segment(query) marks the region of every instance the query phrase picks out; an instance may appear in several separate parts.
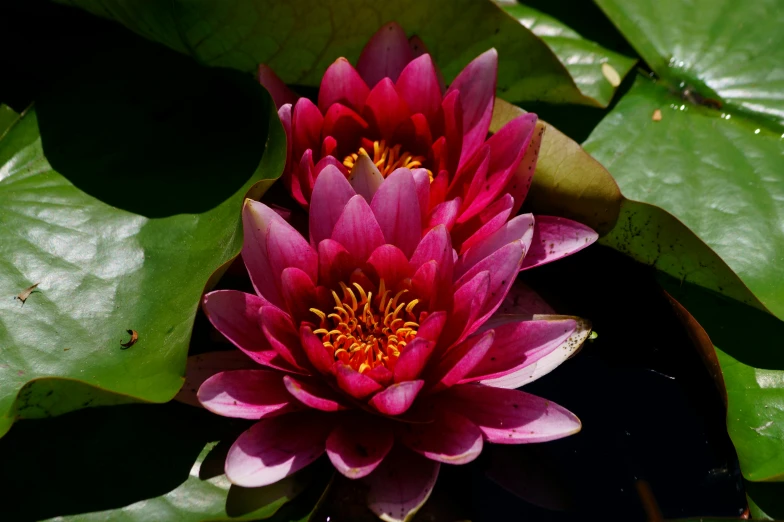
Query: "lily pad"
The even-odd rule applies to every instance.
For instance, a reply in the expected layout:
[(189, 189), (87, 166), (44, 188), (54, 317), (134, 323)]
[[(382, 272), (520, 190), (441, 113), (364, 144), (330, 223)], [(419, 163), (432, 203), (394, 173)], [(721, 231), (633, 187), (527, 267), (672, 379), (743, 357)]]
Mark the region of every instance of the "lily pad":
[[(97, 56), (62, 79), (6, 132), (0, 141), (0, 287), (4, 296), (0, 302), (0, 434), (4, 434), (15, 419), (53, 416), (84, 407), (140, 400), (162, 402), (171, 399), (181, 386), (191, 330), (201, 294), (211, 274), (238, 254), (241, 244), (239, 213), (245, 195), (258, 197), (281, 172), (285, 161), (285, 138), (270, 96), (249, 77), (233, 71), (203, 68), (191, 60), (155, 44), (133, 37)], [(35, 283), (37, 287), (23, 301), (13, 298)]]
[(512, 4), (500, 3), (504, 10), (545, 42), (553, 51), (569, 72), (583, 93), (597, 101), (599, 105), (606, 107), (610, 102), (623, 78), (629, 73), (636, 63), (636, 59), (628, 57), (605, 48), (585, 38), (561, 22), (529, 6), (517, 3)]
[(507, 15), (489, 0), (436, 0), (414, 3), (403, 0), (375, 2), (369, 0), (347, 1), (226, 0), (218, 2), (207, 0), (177, 0), (170, 2), (142, 1), (102, 2), (97, 0), (58, 0), (120, 23), (145, 37), (189, 55), (206, 64), (224, 66), (250, 72), (261, 62), (270, 65), (286, 83), (317, 86), (324, 71), (339, 55), (355, 61), (364, 44), (377, 29), (390, 20), (399, 22), (409, 34), (416, 34), (424, 41), (449, 81), (473, 58), (494, 46), (499, 52), (498, 90), (502, 97), (515, 101), (540, 101), (601, 106), (606, 104), (593, 98), (592, 92), (583, 92), (570, 73), (541, 39)]

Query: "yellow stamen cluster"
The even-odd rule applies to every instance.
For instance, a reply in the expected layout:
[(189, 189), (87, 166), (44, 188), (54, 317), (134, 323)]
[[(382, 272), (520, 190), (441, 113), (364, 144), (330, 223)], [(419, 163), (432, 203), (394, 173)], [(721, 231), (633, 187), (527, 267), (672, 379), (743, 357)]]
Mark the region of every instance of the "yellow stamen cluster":
[[(370, 157), (383, 176), (385, 178), (395, 170), (399, 168), (406, 168), (413, 169), (422, 167), (423, 163), (426, 159), (422, 156), (415, 156), (407, 152), (401, 152), (401, 145), (399, 144), (392, 147), (388, 147), (384, 139), (373, 143), (373, 154), (372, 158), (364, 147), (360, 147), (357, 153), (350, 154), (344, 159), (343, 164), (351, 171), (360, 154)], [(428, 171), (432, 182), (432, 172)]]
[(320, 337), (324, 345), (332, 354), (335, 360), (343, 362), (361, 373), (382, 365), (392, 371), (404, 345), (412, 341), (417, 333), (419, 326), (414, 310), (418, 303), (418, 299), (407, 301), (402, 297), (408, 292), (404, 289), (392, 296), (392, 292), (386, 288), (383, 278), (379, 286), (378, 297), (364, 290), (360, 284), (353, 283), (353, 289), (341, 282), (342, 297), (332, 290), (332, 295), (335, 302), (334, 312), (328, 314), (316, 308), (309, 309), (319, 318), (319, 328), (313, 332)]

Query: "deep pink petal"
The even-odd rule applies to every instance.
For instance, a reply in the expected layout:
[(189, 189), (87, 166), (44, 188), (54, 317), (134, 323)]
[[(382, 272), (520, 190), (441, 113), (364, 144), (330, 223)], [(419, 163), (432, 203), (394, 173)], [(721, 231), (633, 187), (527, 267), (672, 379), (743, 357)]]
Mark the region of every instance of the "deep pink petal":
[(357, 71), (371, 88), (387, 76), (395, 82), (404, 68), (413, 58), (405, 32), (396, 22), (390, 22), (381, 27), (368, 42), (365, 46), (357, 62)]
[(422, 221), (424, 222), (430, 211), (430, 189), (431, 183), (430, 178), (430, 174), (427, 169), (421, 168), (412, 169), (412, 173), (416, 187)]
[(409, 62), (400, 74), (395, 86), (397, 91), (406, 102), (412, 114), (421, 113), (431, 122), (435, 122), (435, 117), (439, 110), (442, 99), (438, 78), (430, 55), (425, 54)]
[(457, 236), (460, 246), (460, 252), (463, 253), (469, 248), (482, 241), (501, 228), (507, 221), (514, 205), (514, 199), (510, 194), (505, 194), (484, 210), (479, 215), (460, 226), (453, 233), (453, 238)]
[(499, 229), (483, 239), (476, 241), (472, 247), (464, 251), (455, 268), (455, 275), (459, 278), (478, 264), (512, 242), (521, 241), (525, 252), (530, 251), (535, 231), (534, 218), (532, 214), (525, 214), (516, 217), (506, 223)]
[(439, 463), (423, 457), (397, 444), (374, 472), (362, 479), (369, 489), (367, 498), (368, 506), (373, 513), (387, 521), (403, 522), (410, 520), (414, 515), (428, 499), (436, 482), (440, 465)]
[(462, 104), (459, 91), (455, 90), (451, 90), (451, 92), (445, 96), (442, 102), (443, 122), (443, 134), (446, 138), (447, 150), (447, 169), (451, 172), (457, 172), (463, 147), (463, 119)]
[(578, 222), (559, 217), (537, 215), (536, 224), (530, 250), (526, 255), (521, 269), (528, 269), (554, 261), (575, 253), (590, 245), (598, 239), (598, 234), (590, 228)]
[[(516, 215), (520, 210), (527, 195), (534, 175), (539, 154), (542, 140), (545, 129), (544, 125), (537, 125), (527, 149), (517, 169), (509, 181), (504, 191), (514, 198), (515, 204), (512, 211), (512, 215)], [(576, 148), (580, 146), (573, 142), (572, 146)]]
[(400, 144), (403, 151), (410, 153), (414, 155), (427, 156), (433, 145), (433, 135), (430, 127), (431, 125), (426, 116), (420, 113), (417, 113), (412, 115), (398, 126), (393, 134), (392, 143)]
[(316, 305), (316, 288), (311, 278), (300, 269), (293, 267), (289, 267), (284, 270), (281, 275), (281, 282), (283, 298), (286, 305), (286, 309), (296, 325), (300, 324), (303, 320), (310, 320), (314, 317), (310, 309)]
[(490, 157), (491, 151), (489, 146), (483, 145), (470, 160), (460, 167), (449, 183), (446, 199), (453, 199), (459, 197), (463, 199), (465, 209), (471, 200), (480, 192), (481, 188), (486, 181), (491, 159)]
[(394, 377), (393, 373), (388, 369), (384, 366), (380, 365), (364, 372), (363, 375), (369, 377), (375, 381), (383, 386), (387, 386), (393, 383)]
[(299, 405), (291, 398), (283, 384), (283, 375), (277, 371), (248, 369), (222, 372), (207, 379), (200, 387), (198, 393), (199, 402), (208, 410), (219, 415), (236, 418), (257, 419), (278, 415), (300, 409)]
[(324, 123), (324, 119), (317, 106), (308, 99), (303, 97), (298, 100), (294, 106), (292, 113), (292, 153), (294, 158), (299, 159), (306, 150), (309, 149), (319, 151), (322, 141), (322, 131)]
[(344, 58), (338, 58), (333, 64), (328, 67), (322, 79), (318, 95), (318, 106), (322, 113), (327, 113), (329, 107), (335, 103), (340, 103), (351, 108), (357, 112), (361, 112), (364, 106), (370, 90), (365, 82), (351, 64)]
[(426, 365), (435, 346), (435, 342), (427, 339), (417, 337), (403, 349), (395, 365), (394, 372), (394, 376), (395, 382), (412, 381), (417, 378)]
[(230, 449), (226, 461), (225, 469), (228, 479), (234, 484), (245, 487), (259, 487), (274, 483), (290, 475), (314, 461), (324, 452), (326, 439), (334, 424), (323, 416), (315, 412), (307, 411), (266, 419), (262, 419), (241, 435)]
[(577, 433), (581, 427), (579, 419), (566, 409), (552, 402), (521, 391), (469, 384), (456, 386), (438, 397), (438, 404), (467, 417), (483, 432), (484, 436), (489, 442), (507, 444), (533, 443), (544, 442), (561, 438)]
[(400, 168), (391, 173), (377, 191), (371, 203), (371, 208), (382, 231), (386, 242), (396, 246), (408, 257), (413, 253), (421, 238), (421, 221), (419, 204), (416, 187), (411, 170), (404, 168)]
[(317, 253), (299, 232), (281, 218), (271, 221), (268, 227), (266, 251), (268, 257), (270, 269), (274, 276), (279, 277), (286, 268), (293, 267), (297, 268), (304, 272), (313, 282), (317, 281), (318, 267), (318, 257)]
[[(422, 39), (418, 35), (414, 35), (409, 38), (409, 45), (412, 52), (412, 60), (424, 54), (428, 54), (432, 55)], [(444, 79), (442, 73), (435, 62), (434, 65), (439, 82), (441, 92), (444, 93), (446, 89)]]
[(287, 375), (283, 377), (283, 382), (288, 393), (300, 402), (306, 406), (323, 411), (332, 412), (350, 408), (344, 402), (332, 389), (325, 385), (311, 380), (296, 379)]
[(498, 56), (495, 49), (490, 49), (476, 58), (465, 67), (452, 83), (447, 91), (447, 96), (452, 90), (460, 91), (463, 117), (464, 137), (460, 164), (465, 163), (479, 148), (484, 141), (488, 131), (493, 110), (496, 88)]
[(367, 263), (373, 267), (379, 277), (385, 281), (386, 288), (394, 290), (402, 280), (411, 276), (411, 270), (406, 256), (398, 247), (387, 244), (379, 247), (372, 253), (368, 259)]
[(300, 329), (300, 336), (303, 349), (308, 359), (315, 368), (323, 374), (331, 374), (333, 370), (334, 360), (319, 337), (315, 335), (309, 326), (303, 325)]
[(377, 393), (370, 399), (369, 404), (381, 413), (387, 415), (394, 416), (399, 415), (405, 412), (410, 408), (424, 384), (424, 380), (416, 380), (396, 383)]
[(493, 343), (485, 356), (478, 366), (461, 382), (469, 382), (500, 377), (533, 363), (552, 352), (564, 343), (576, 331), (577, 323), (572, 319), (558, 319), (522, 320), (517, 318), (508, 320), (505, 324), (496, 324), (489, 320), (484, 327), (491, 327), (496, 334)]
[(313, 195), (310, 201), (309, 216), (309, 228), (311, 244), (316, 246), (323, 240), (331, 237), (333, 230), (346, 204), (356, 194), (344, 175), (337, 167), (327, 166), (319, 174), (315, 182)]
[(331, 288), (336, 287), (339, 283), (348, 280), (352, 273), (357, 267), (354, 257), (347, 251), (343, 245), (338, 242), (331, 239), (325, 239), (318, 244), (319, 267), (319, 284)]
[(433, 423), (407, 424), (401, 430), (401, 440), (406, 446), (432, 460), (450, 464), (466, 464), (477, 458), (483, 449), (483, 434), (475, 424), (465, 417), (452, 411), (437, 411)]
[(362, 399), (382, 389), (382, 386), (369, 377), (358, 372), (352, 368), (342, 363), (337, 363), (334, 368), (338, 386), (351, 396), (358, 399)]
[(451, 230), (456, 221), (460, 207), (462, 202), (460, 198), (450, 200), (446, 201), (436, 206), (429, 215), (427, 224), (424, 229), (428, 230), (439, 225), (444, 225), (449, 230)]
[(418, 268), (411, 279), (411, 287), (414, 294), (425, 304), (427, 309), (435, 309), (435, 301), (438, 296), (436, 294), (436, 278), (438, 274), (438, 262), (431, 260)]
[(447, 315), (445, 311), (439, 311), (430, 314), (420, 325), (417, 332), (417, 339), (425, 339), (433, 342), (437, 342), (442, 331), (446, 323)]
[(174, 399), (180, 402), (197, 407), (201, 407), (197, 394), (198, 390), (202, 383), (212, 376), (225, 371), (245, 369), (258, 369), (258, 365), (242, 351), (236, 350), (222, 350), (195, 355), (188, 357), (186, 366), (185, 381), (182, 387)]
[(453, 273), (454, 261), (450, 235), (445, 226), (436, 226), (424, 235), (410, 258), (410, 264), (413, 270), (417, 270), (421, 266), (430, 261), (436, 261), (440, 269), (438, 275), (440, 281), (451, 281)]
[(263, 64), (259, 64), (257, 71), (257, 79), (262, 86), (267, 89), (272, 97), (277, 109), (279, 109), (285, 104), (292, 104), (296, 103), (298, 96), (291, 91), (286, 85), (275, 73), (271, 68)]
[(365, 261), (375, 249), (384, 244), (384, 235), (371, 208), (362, 196), (357, 195), (351, 198), (345, 207), (333, 230), (332, 239), (344, 246), (348, 252), (358, 260)]
[(368, 127), (367, 122), (357, 114), (354, 110), (341, 104), (337, 103), (331, 106), (324, 117), (324, 121), (323, 125), (321, 138), (324, 139), (329, 136), (333, 137), (337, 141), (338, 147), (337, 152), (340, 158), (357, 151), (361, 143), (361, 139)]
[(249, 200), (245, 201), (242, 213), (243, 229), (244, 241), (243, 239), (242, 257), (257, 294), (263, 296), (265, 300), (277, 306), (284, 306), (277, 282), (277, 274), (273, 274), (269, 262), (267, 248), (267, 240), (270, 222), (282, 219), (278, 214), (264, 204)]
[(292, 125), (292, 104), (283, 104), (278, 110), (278, 114), (286, 136), (287, 146), (286, 164), (282, 178), (286, 186), (290, 191), (294, 187), (290, 186), (292, 182), (291, 177), (293, 167), (293, 150), (292, 146), (293, 142)]
[(433, 384), (432, 392), (441, 391), (458, 383), (474, 369), (483, 359), (493, 342), (494, 334), (492, 330), (472, 336), (449, 350), (441, 361), (433, 368), (427, 372), (426, 381)]
[(341, 421), (332, 431), (326, 441), (326, 449), (328, 457), (338, 471), (350, 479), (358, 479), (366, 476), (378, 467), (393, 447), (394, 439), (392, 431), (383, 423), (375, 422), (368, 422), (364, 419), (353, 418), (346, 421)]
[(457, 342), (461, 342), (478, 328), (476, 321), (487, 299), (491, 278), (489, 271), (484, 271), (476, 274), (471, 278), (461, 283), (454, 292), (453, 310), (448, 320), (448, 325), (440, 342), (440, 346), (448, 347)]
[(362, 115), (371, 127), (377, 129), (381, 138), (389, 141), (398, 127), (411, 116), (410, 112), (406, 103), (396, 91), (393, 81), (389, 78), (384, 78), (370, 91)]
[(300, 159), (299, 165), (296, 173), (298, 178), (300, 191), (301, 191), (306, 200), (310, 200), (315, 182), (315, 166), (313, 160), (313, 152), (311, 149), (307, 149)]
[(309, 362), (303, 350), (297, 330), (291, 320), (290, 316), (281, 310), (273, 306), (264, 306), (261, 310), (260, 315), (262, 331), (270, 343), (272, 347), (284, 360), (296, 368), (307, 369), (310, 367)]

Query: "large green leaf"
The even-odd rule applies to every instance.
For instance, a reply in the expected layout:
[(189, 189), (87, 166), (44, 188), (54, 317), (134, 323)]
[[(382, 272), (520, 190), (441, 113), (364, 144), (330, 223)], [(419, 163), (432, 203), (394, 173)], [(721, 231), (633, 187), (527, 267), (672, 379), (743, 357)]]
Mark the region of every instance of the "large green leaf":
[[(586, 39), (561, 22), (528, 6), (516, 3), (510, 4), (498, 2), (505, 11), (538, 36), (550, 47), (569, 72), (584, 94), (596, 100), (602, 106), (608, 106), (620, 82), (629, 72), (635, 64), (636, 60), (604, 48), (596, 43)], [(618, 76), (613, 78), (613, 72)]]
[[(238, 254), (241, 243), (239, 212), (245, 195), (258, 196), (281, 171), (285, 160), (285, 137), (269, 95), (248, 76), (232, 71), (203, 68), (185, 57), (135, 37), (109, 49), (64, 78), (6, 132), (0, 143), (0, 283), (6, 297), (0, 301), (0, 435), (7, 431), (14, 419), (57, 415), (77, 408), (137, 400), (161, 402), (172, 398), (181, 385), (192, 324), (204, 286), (214, 271)], [(37, 282), (37, 287), (24, 303), (11, 298)], [(126, 349), (120, 344), (129, 341), (128, 329), (138, 332), (138, 342)]]
[[(642, 76), (587, 140), (585, 147), (611, 171), (626, 196), (636, 201), (604, 242), (662, 270), (665, 287), (703, 324), (716, 349), (728, 392), (728, 430), (736, 446), (745, 477), (754, 481), (784, 479), (784, 420), (779, 413), (784, 403), (784, 363), (777, 342), (784, 334), (784, 323), (760, 311), (767, 310), (780, 319), (784, 318), (784, 101), (780, 94), (784, 78), (779, 72), (784, 55), (784, 36), (780, 30), (784, 15), (773, 0), (757, 0), (745, 3), (698, 1), (687, 4), (673, 0), (629, 2), (597, 0), (598, 4), (626, 36), (659, 77), (655, 82)], [(688, 263), (670, 251), (682, 241), (676, 234), (660, 238), (645, 216), (662, 215), (661, 208), (688, 227), (728, 265), (706, 262), (705, 248), (696, 243), (686, 248)], [(733, 283), (732, 271), (740, 278), (740, 284)]]
[(415, 3), (405, 0), (378, 2), (363, 0), (321, 2), (313, 0), (292, 2), (285, 0), (175, 0), (167, 3), (154, 0), (59, 0), (118, 22), (146, 37), (194, 57), (203, 63), (230, 67), (252, 72), (259, 63), (267, 63), (288, 83), (317, 86), (325, 69), (340, 55), (355, 60), (364, 44), (381, 25), (392, 20), (399, 22), (409, 33), (419, 35), (432, 53), (447, 79), (451, 79), (474, 57), (492, 47), (498, 48), (500, 58), (498, 84), (499, 92), (504, 98), (517, 101), (544, 101), (556, 103), (574, 103), (598, 106), (607, 104), (594, 99), (591, 92), (581, 92), (567, 70), (544, 42), (488, 0), (435, 0)]

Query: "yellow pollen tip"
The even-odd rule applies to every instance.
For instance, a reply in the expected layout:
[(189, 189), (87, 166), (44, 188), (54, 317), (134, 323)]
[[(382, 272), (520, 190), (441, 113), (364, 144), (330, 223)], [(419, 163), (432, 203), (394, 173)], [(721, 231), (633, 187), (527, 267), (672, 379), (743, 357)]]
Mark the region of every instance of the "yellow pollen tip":
[[(372, 158), (364, 147), (360, 147), (357, 152), (347, 155), (343, 161), (344, 166), (350, 171), (355, 165), (359, 155), (364, 155), (370, 157), (374, 164), (385, 178), (395, 170), (399, 168), (407, 168), (412, 169), (421, 168), (426, 160), (425, 156), (415, 156), (407, 152), (401, 152), (401, 144), (389, 147), (384, 140), (373, 142), (373, 154)], [(431, 183), (434, 178), (433, 173), (429, 169), (427, 170)]]

